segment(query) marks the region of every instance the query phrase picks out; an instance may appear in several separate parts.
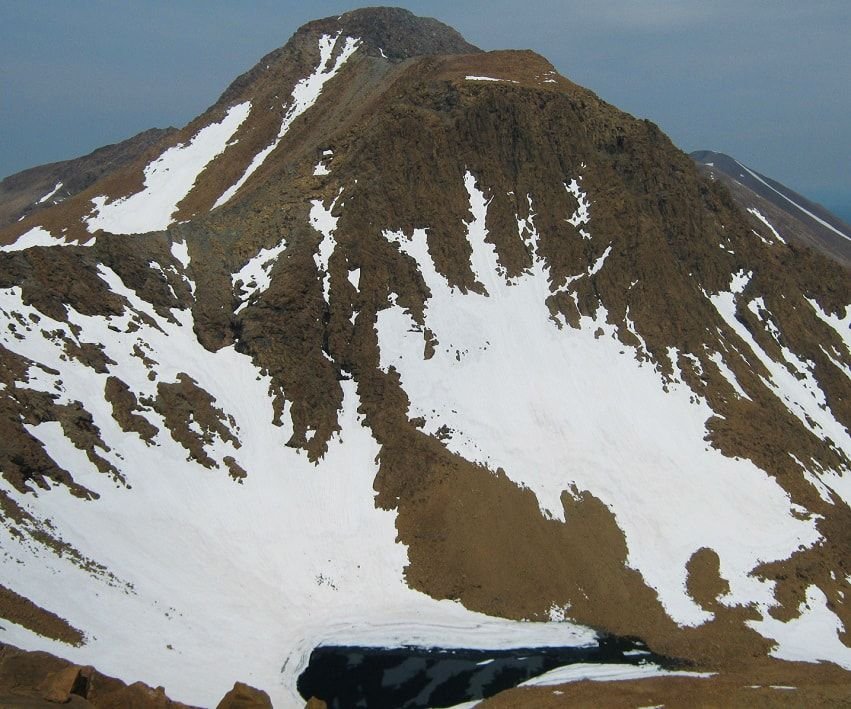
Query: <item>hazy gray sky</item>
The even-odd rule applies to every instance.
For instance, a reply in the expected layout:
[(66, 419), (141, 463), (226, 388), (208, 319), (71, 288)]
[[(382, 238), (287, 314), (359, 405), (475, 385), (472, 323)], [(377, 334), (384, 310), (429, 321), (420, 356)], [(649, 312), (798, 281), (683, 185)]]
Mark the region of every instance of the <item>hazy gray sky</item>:
[[(656, 122), (683, 150), (712, 149), (728, 153), (752, 167), (821, 202), (851, 222), (851, 0), (490, 0), (403, 0), (394, 4), (445, 21), (482, 49), (531, 48), (548, 58), (563, 75), (589, 88), (619, 108)], [(213, 102), (230, 81), (288, 38), (304, 22), (358, 7), (353, 2), (272, 0), (0, 0), (0, 177), (42, 163), (73, 157), (155, 126), (183, 125)]]

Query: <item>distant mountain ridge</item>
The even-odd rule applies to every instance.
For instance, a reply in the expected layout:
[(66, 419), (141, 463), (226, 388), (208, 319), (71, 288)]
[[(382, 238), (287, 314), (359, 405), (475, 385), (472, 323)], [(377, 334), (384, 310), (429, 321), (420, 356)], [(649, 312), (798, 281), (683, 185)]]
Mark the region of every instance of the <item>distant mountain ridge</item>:
[(694, 151), (690, 155), (706, 174), (723, 180), (730, 191), (744, 209), (762, 209), (768, 218), (791, 236), (837, 260), (845, 266), (851, 269), (851, 226), (828, 210), (776, 181), (752, 170), (728, 155), (711, 151)]
[(52, 206), (84, 190), (105, 175), (118, 169), (137, 159), (142, 154), (174, 133), (174, 128), (162, 129), (150, 129), (119, 143), (100, 148), (85, 156), (31, 168), (9, 176), (0, 181), (0, 227), (10, 225), (37, 210)]

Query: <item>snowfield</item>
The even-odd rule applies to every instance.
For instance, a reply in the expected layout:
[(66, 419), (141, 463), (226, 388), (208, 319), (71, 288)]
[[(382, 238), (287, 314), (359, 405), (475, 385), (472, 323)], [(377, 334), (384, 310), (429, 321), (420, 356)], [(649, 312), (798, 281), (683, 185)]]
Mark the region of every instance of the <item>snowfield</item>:
[(178, 205), (191, 190), (199, 174), (210, 161), (225, 150), (231, 138), (249, 114), (251, 106), (249, 101), (230, 107), (222, 121), (204, 127), (186, 144), (181, 144), (167, 150), (145, 168), (144, 190), (110, 202), (105, 195), (93, 198), (93, 214), (86, 219), (87, 230), (93, 234), (100, 229), (117, 234), (132, 234), (163, 230), (173, 223), (173, 215)]
[[(71, 648), (4, 621), (0, 641), (31, 649), (41, 649), (88, 664), (114, 676), (164, 685), (174, 699), (204, 705), (215, 704), (237, 679), (268, 690), (277, 706), (303, 706), (294, 686), (313, 648), (320, 643), (389, 646), (410, 644), (490, 648), (538, 645), (583, 645), (595, 642), (596, 633), (569, 623), (524, 623), (486, 617), (450, 601), (436, 601), (407, 587), (402, 573), (407, 561), (406, 547), (396, 542), (395, 514), (375, 508), (373, 487), (379, 447), (360, 420), (354, 382), (343, 382), (345, 395), (340, 417), (341, 431), (318, 466), (285, 445), (292, 432), (288, 415), (284, 427), (274, 426), (269, 381), (247, 358), (229, 347), (212, 354), (196, 341), (189, 312), (173, 310), (174, 324), (159, 316), (109, 269), (101, 267), (101, 277), (128, 300), (124, 315), (113, 318), (70, 315), (81, 331), (76, 337), (67, 325), (45, 317), (19, 341), (3, 326), (0, 343), (34, 362), (25, 386), (57, 394), (62, 402), (80, 401), (91, 414), (109, 451), (100, 453), (123, 474), (126, 485), (97, 471), (87, 457), (64, 436), (60, 424), (49, 421), (29, 428), (58, 463), (73, 471), (76, 480), (101, 496), (96, 502), (79, 500), (62, 487), (23, 496), (2, 480), (3, 490), (38, 519), (51, 522), (64, 541), (109, 570), (109, 575), (84, 571), (67, 559), (14, 535), (8, 522), (0, 527), (4, 583), (88, 632), (84, 648)], [(150, 409), (142, 414), (160, 429), (152, 446), (119, 428), (103, 395), (106, 378), (72, 359), (62, 359), (63, 344), (49, 333), (59, 330), (78, 342), (100, 342), (116, 364), (108, 366), (137, 396), (154, 395), (158, 382), (173, 382), (183, 372), (216, 398), (241, 446), (218, 438), (205, 449), (218, 466), (209, 470), (187, 459), (187, 451), (171, 438), (161, 417)], [(0, 313), (4, 320), (31, 314), (17, 288), (0, 291)], [(240, 484), (230, 478), (222, 462), (230, 454), (249, 474)], [(131, 352), (141, 342), (157, 374), (151, 382), (145, 362)], [(58, 376), (40, 369), (38, 361), (60, 370)]]
[[(466, 179), (472, 217), (468, 225), (473, 271), (488, 294), (466, 293), (451, 288), (434, 267), (423, 230), (415, 231), (411, 239), (390, 231), (384, 235), (416, 263), (430, 292), (424, 322), (439, 343), (432, 359), (423, 359), (423, 330), (400, 305), (380, 311), (377, 326), (383, 369), (395, 368), (411, 401), (409, 417), (424, 417), (428, 433), (447, 425), (452, 432), (445, 445), (456, 454), (504, 473), (536, 494), (543, 514), (563, 520), (560, 495), (574, 487), (591, 492), (610, 507), (626, 537), (630, 563), (656, 591), (670, 616), (682, 625), (698, 625), (712, 617), (685, 593), (686, 563), (695, 551), (706, 546), (719, 553), (721, 574), (730, 581), (730, 594), (721, 600), (729, 605), (755, 603), (764, 617), (774, 603), (773, 584), (748, 575), (759, 563), (783, 558), (820, 540), (813, 518), (799, 518), (786, 492), (750, 461), (727, 458), (703, 441), (712, 408), (680, 381), (666, 383), (651, 363), (636, 360), (635, 351), (618, 340), (602, 306), (595, 319), (583, 316), (579, 330), (554, 323), (544, 302), (550, 292), (548, 268), (538, 256), (527, 276), (508, 283), (484, 228), (488, 201), (469, 172)], [(834, 434), (836, 422), (823, 411), (809, 380), (797, 381), (779, 381), (777, 390), (793, 411), (801, 405)], [(798, 643), (815, 648), (835, 635), (830, 624), (802, 625)], [(570, 283), (606, 267), (602, 257), (586, 272), (577, 274), (551, 290), (570, 289)], [(851, 668), (851, 650), (831, 643), (833, 660)], [(521, 233), (534, 250), (538, 239), (532, 224), (520, 220)], [(593, 235), (593, 223), (583, 196), (580, 223)], [(713, 300), (727, 320), (730, 294), (720, 294)], [(737, 293), (745, 286), (741, 278), (733, 284)], [(579, 190), (575, 179), (567, 189)]]

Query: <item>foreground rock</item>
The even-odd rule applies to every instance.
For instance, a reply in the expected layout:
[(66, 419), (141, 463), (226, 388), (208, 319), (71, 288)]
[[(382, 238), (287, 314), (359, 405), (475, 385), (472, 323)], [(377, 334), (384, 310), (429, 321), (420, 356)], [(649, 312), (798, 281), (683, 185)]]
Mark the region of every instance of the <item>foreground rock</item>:
[(517, 707), (533, 707), (537, 709), (563, 709), (567, 707), (605, 707), (609, 709), (632, 709), (636, 707), (664, 706), (668, 709), (690, 709), (694, 707), (749, 707), (753, 709), (766, 707), (833, 707), (848, 706), (851, 701), (851, 675), (832, 665), (812, 665), (776, 662), (760, 663), (746, 671), (723, 673), (702, 678), (672, 677), (619, 681), (584, 681), (548, 686), (519, 688), (501, 693), (477, 705), (482, 709), (513, 709)]
[[(91, 666), (80, 666), (45, 652), (28, 652), (9, 645), (0, 645), (0, 707), (15, 707), (41, 709), (59, 704), (70, 707), (93, 707), (100, 709), (191, 709), (189, 705), (171, 700), (163, 687), (153, 688), (141, 682), (126, 684), (120, 680), (103, 674)], [(242, 683), (236, 683), (234, 687), (220, 702), (217, 709), (271, 709), (272, 704), (266, 693)]]

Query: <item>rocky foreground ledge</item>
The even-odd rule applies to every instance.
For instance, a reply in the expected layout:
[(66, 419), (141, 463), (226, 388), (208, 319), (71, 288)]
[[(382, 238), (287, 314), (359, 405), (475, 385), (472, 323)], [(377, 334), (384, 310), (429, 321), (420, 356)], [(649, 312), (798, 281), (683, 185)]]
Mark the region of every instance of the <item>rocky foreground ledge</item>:
[[(174, 701), (167, 696), (163, 687), (153, 688), (141, 682), (126, 684), (118, 679), (102, 674), (90, 666), (80, 666), (45, 652), (28, 652), (12, 646), (0, 644), (0, 706), (32, 709), (53, 707), (58, 704), (76, 708), (95, 707), (99, 709), (123, 709), (130, 706), (136, 709), (190, 709), (189, 705)], [(218, 704), (216, 709), (272, 709), (272, 703), (267, 693), (238, 681)], [(314, 702), (311, 707), (316, 709), (325, 706)]]

